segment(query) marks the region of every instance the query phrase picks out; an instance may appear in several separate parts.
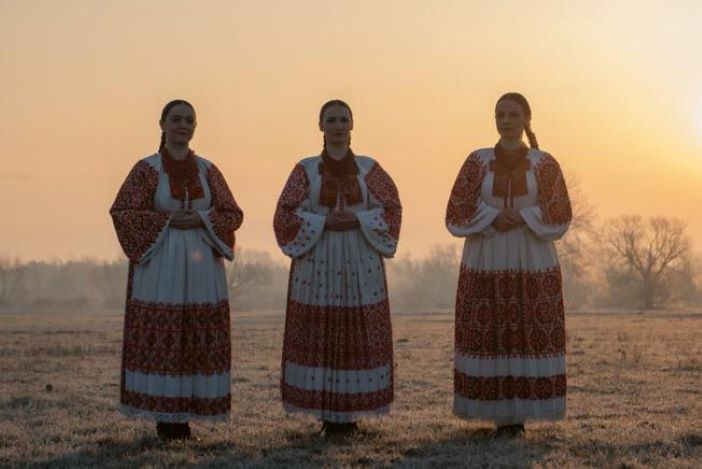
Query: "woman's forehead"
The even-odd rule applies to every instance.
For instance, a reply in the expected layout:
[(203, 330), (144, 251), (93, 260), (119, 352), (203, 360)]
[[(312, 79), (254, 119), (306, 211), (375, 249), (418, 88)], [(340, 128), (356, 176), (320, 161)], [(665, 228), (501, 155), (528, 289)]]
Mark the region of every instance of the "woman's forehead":
[(339, 105), (333, 105), (324, 110), (324, 117), (344, 117), (342, 116), (350, 117), (350, 112), (346, 107)]
[(496, 105), (496, 110), (509, 111), (517, 110), (522, 112), (523, 110), (520, 104), (508, 99), (504, 99), (499, 101)]
[(193, 108), (185, 104), (178, 104), (171, 109), (168, 114), (168, 117), (175, 116), (183, 117), (194, 116), (195, 112)]

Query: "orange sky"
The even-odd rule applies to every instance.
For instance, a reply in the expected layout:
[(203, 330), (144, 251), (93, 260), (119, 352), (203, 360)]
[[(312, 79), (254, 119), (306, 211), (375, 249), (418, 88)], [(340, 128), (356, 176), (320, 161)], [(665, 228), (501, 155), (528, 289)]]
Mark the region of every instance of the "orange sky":
[(493, 123), (494, 102), (505, 90), (523, 92), (533, 105), (533, 126), (542, 147), (555, 155), (566, 171), (578, 174), (584, 191), (602, 218), (630, 212), (685, 218), (698, 250), (702, 250), (702, 55), (702, 1), (619, 1), (615, 2), (509, 1), (264, 1), (42, 1), (0, 0), (0, 101), (2, 105), (0, 195), (3, 222), (0, 232), (0, 253), (27, 259), (64, 259), (87, 256), (112, 259), (120, 253), (107, 211), (121, 182), (136, 159), (154, 152), (159, 140), (158, 117), (164, 103), (173, 98), (186, 98), (196, 106), (199, 124), (191, 147), (220, 166), (245, 213), (245, 224), (237, 236), (242, 247), (276, 251), (271, 225), (276, 198), (296, 160), (321, 150), (316, 113), (326, 99), (338, 97), (352, 104), (355, 120), (353, 150), (376, 157), (397, 183), (405, 210), (399, 255), (423, 256), (433, 244), (451, 241), (443, 222), (446, 200), (461, 162), (472, 149), (493, 145), (497, 138)]

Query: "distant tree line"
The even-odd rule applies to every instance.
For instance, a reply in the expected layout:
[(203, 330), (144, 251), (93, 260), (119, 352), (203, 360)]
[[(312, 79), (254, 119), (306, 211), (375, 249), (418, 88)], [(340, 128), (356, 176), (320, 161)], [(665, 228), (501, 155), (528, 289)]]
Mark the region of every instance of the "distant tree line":
[[(663, 218), (644, 219), (638, 216), (623, 216), (595, 231), (603, 237), (599, 241), (574, 232), (559, 243), (567, 310), (602, 308), (651, 308), (702, 305), (702, 262), (692, 254), (689, 242), (684, 237), (684, 225), (679, 221)], [(124, 304), (127, 273), (127, 260), (100, 261), (84, 260), (24, 263), (0, 256), (0, 310), (32, 310), (121, 309)], [(453, 308), (462, 249), (461, 242), (433, 246), (427, 257), (415, 259), (407, 255), (386, 262), (391, 305), (396, 312), (447, 310)], [(281, 310), (285, 304), (289, 265), (273, 259), (267, 251), (239, 250), (234, 262), (226, 264), (231, 305), (234, 311)]]
[[(119, 309), (124, 306), (128, 269), (128, 260), (121, 258), (110, 261), (89, 259), (65, 261), (35, 261), (23, 263), (7, 256), (0, 256), (0, 310), (68, 310), (101, 308), (106, 309)], [(285, 303), (288, 273), (288, 267), (280, 262), (275, 262), (268, 252), (252, 250), (237, 250), (235, 262), (226, 262), (228, 285), (232, 307), (239, 310), (269, 310), (278, 309)]]
[[(571, 177), (569, 183), (574, 215), (573, 222), (566, 236), (557, 243), (563, 275), (566, 310), (601, 308), (651, 308), (702, 305), (702, 259), (694, 254), (685, 223), (679, 220), (661, 217), (645, 218), (638, 215), (626, 215), (598, 223), (594, 209), (583, 196), (578, 180)], [(122, 308), (124, 303), (127, 272), (126, 259), (108, 261), (82, 260), (24, 263), (0, 254), (0, 310)], [(409, 256), (401, 256), (386, 263), (391, 304), (395, 312), (453, 309), (462, 247), (461, 242), (457, 240), (452, 243), (434, 246), (427, 257), (416, 259)], [(227, 263), (228, 285), (232, 307), (236, 311), (279, 310), (284, 308), (290, 265), (274, 260), (268, 252), (238, 249), (233, 263)]]

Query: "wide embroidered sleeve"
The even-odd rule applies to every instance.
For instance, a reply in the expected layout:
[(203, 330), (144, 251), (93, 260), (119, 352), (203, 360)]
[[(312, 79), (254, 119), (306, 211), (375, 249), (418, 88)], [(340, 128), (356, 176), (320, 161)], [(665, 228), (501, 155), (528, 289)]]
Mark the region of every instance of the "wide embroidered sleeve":
[(564, 236), (569, 226), (572, 216), (572, 211), (565, 181), (559, 165), (555, 159), (549, 154), (544, 154), (534, 170), (536, 178), (538, 191), (537, 201), (538, 205), (524, 208), (520, 212), (528, 227), (540, 238), (544, 240), (556, 240)]
[(495, 231), (491, 225), (493, 221), (499, 213), (498, 209), (490, 206), (483, 201), (480, 194), (483, 181), (487, 171), (485, 164), (481, 160), (479, 154), (474, 151), (465, 161), (455, 181), (448, 203), (446, 215), (446, 225), (450, 233), (457, 237), (465, 237), (479, 233), (485, 236), (495, 235)]
[(120, 245), (130, 261), (137, 263), (146, 261), (155, 250), (167, 228), (170, 218), (169, 213), (155, 211), (155, 193), (159, 179), (158, 171), (145, 161), (142, 160), (135, 165), (122, 185), (111, 208), (110, 212)]
[(235, 232), (241, 225), (243, 221), (243, 212), (237, 204), (221, 172), (215, 165), (211, 164), (207, 171), (207, 180), (212, 197), (212, 206), (209, 210), (199, 212), (210, 238), (216, 253), (232, 261), (235, 245)]
[(391, 178), (376, 161), (375, 161), (365, 177), (365, 182), (368, 189), (368, 202), (369, 210), (360, 211), (356, 213), (359, 221), (361, 230), (368, 242), (383, 256), (389, 258), (393, 257), (396, 251), (399, 239), (402, 215), (402, 208), (396, 186)]
[(309, 180), (303, 165), (297, 164), (290, 175), (279, 197), (273, 222), (275, 235), (279, 246), (285, 255), (295, 258), (300, 256), (311, 250), (323, 234), (326, 217), (314, 213), (309, 210)]

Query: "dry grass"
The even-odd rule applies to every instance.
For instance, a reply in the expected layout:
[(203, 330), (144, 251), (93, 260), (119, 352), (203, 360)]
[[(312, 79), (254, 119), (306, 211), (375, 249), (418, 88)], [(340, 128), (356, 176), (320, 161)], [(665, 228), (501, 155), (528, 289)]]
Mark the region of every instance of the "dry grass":
[(504, 467), (579, 466), (639, 467), (644, 466), (694, 467), (702, 461), (702, 314), (580, 314), (568, 316), (568, 420), (559, 423), (529, 425), (527, 438), (519, 441), (494, 440), (490, 424), (463, 422), (451, 416), (453, 314), (441, 312), (418, 315), (395, 315), (394, 324), (396, 363), (396, 402), (391, 416), (363, 423), (361, 433), (346, 442), (331, 443), (317, 438), (318, 422), (285, 415), (281, 409), (278, 386), (283, 319), (280, 314), (233, 313), (234, 397), (231, 422), (225, 425), (194, 424), (199, 441), (163, 443), (155, 439), (153, 424), (124, 418), (114, 410), (118, 397), (119, 353), (121, 345), (121, 314), (65, 315), (3, 315), (0, 322), (0, 466), (86, 466), (117, 467), (176, 465), (209, 466), (359, 466), (363, 465)]

